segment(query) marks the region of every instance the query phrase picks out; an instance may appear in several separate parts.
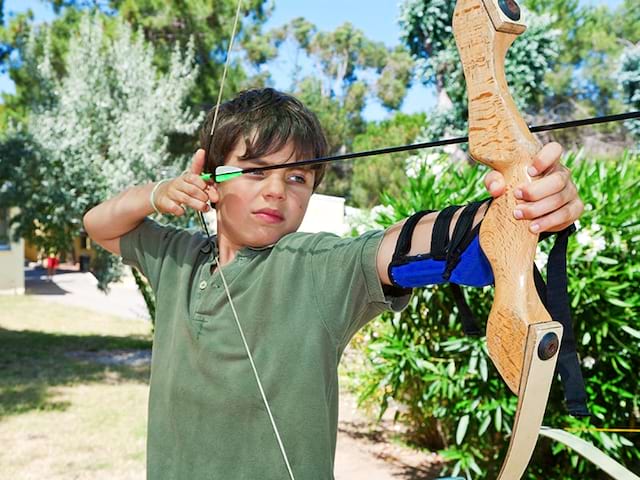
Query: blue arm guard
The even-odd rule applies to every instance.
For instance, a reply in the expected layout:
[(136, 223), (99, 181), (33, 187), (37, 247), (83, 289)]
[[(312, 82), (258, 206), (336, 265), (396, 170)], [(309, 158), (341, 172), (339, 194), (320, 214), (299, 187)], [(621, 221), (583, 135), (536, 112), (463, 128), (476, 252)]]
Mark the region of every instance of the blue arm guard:
[[(487, 258), (482, 251), (479, 242), (479, 225), (473, 228), (473, 219), (484, 201), (473, 203), (465, 207), (456, 206), (448, 207), (438, 214), (434, 224), (430, 253), (408, 257), (415, 228), (422, 217), (433, 212), (429, 211), (416, 213), (406, 221), (400, 234), (388, 273), (393, 285), (402, 288), (412, 288), (445, 283), (477, 287), (487, 286), (494, 283), (493, 273)], [(449, 234), (451, 221), (456, 212), (463, 208), (451, 238)]]

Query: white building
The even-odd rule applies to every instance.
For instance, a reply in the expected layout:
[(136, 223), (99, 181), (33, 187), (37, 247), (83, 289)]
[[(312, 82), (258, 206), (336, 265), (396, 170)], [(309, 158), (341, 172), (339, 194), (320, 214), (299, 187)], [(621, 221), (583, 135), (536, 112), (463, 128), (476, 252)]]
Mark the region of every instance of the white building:
[(25, 293), (24, 260), (24, 240), (21, 239), (15, 243), (12, 239), (12, 235), (10, 230), (9, 221), (10, 216), (17, 214), (16, 209), (0, 208), (0, 294), (17, 294), (21, 295)]

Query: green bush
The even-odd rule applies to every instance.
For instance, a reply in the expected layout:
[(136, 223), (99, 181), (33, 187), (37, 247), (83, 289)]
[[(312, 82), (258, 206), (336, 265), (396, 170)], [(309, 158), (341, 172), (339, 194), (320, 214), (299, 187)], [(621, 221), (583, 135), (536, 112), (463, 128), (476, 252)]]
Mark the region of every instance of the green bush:
[[(637, 384), (640, 367), (640, 253), (638, 249), (640, 234), (640, 157), (626, 154), (614, 160), (590, 160), (571, 153), (566, 159), (586, 206), (578, 233), (571, 238), (569, 249), (569, 284), (575, 331), (593, 417), (589, 420), (579, 420), (566, 415), (560, 381), (554, 381), (544, 424), (558, 428), (571, 427), (583, 430), (578, 434), (633, 470), (640, 469), (640, 435), (593, 431), (593, 427), (637, 427), (640, 419), (640, 389)], [(408, 440), (424, 448), (440, 450), (446, 460), (448, 472), (472, 478), (494, 478), (505, 454), (517, 401), (500, 378), (488, 356), (484, 339), (464, 337), (449, 286), (438, 286), (415, 291), (410, 306), (400, 314), (383, 316), (371, 324), (356, 338), (355, 344), (366, 356), (365, 367), (351, 371), (353, 384), (362, 402), (379, 407), (381, 414), (389, 408), (394, 408), (396, 419), (406, 424), (410, 433)], [(426, 167), (421, 167), (414, 178), (410, 178), (405, 197), (384, 198), (389, 210), (379, 216), (378, 222), (385, 228), (416, 211), (466, 203), (487, 196), (482, 183), (485, 169), (463, 165), (443, 169), (444, 157)], [(575, 453), (541, 438), (527, 473), (533, 479), (608, 478)], [(479, 319), (486, 318), (492, 302), (492, 289), (466, 289), (467, 300)], [(543, 241), (538, 258), (544, 259), (551, 245)]]

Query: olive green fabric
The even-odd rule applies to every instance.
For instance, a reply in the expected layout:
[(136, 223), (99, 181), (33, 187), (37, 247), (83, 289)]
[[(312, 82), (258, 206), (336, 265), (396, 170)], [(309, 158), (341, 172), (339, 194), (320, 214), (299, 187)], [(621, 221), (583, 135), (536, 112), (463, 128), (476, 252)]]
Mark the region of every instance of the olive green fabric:
[[(289, 477), (246, 354), (218, 271), (211, 274), (213, 263), (212, 247), (202, 233), (160, 225), (148, 219), (120, 240), (124, 262), (137, 268), (148, 278), (156, 294), (157, 309), (151, 371), (147, 451), (147, 477), (152, 480), (248, 479), (283, 480)], [(332, 480), (337, 430), (338, 408), (337, 367), (344, 349), (356, 330), (385, 309), (403, 307), (407, 299), (395, 298), (396, 306), (385, 299), (376, 269), (376, 254), (383, 232), (370, 232), (358, 238), (342, 239), (330, 234), (290, 233), (273, 246), (262, 249), (243, 248), (223, 271), (295, 476), (297, 480)]]

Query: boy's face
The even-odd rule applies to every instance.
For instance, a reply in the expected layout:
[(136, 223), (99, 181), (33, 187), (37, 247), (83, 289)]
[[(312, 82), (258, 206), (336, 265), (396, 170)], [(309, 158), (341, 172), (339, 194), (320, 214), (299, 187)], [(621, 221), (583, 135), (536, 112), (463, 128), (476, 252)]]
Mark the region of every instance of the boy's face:
[[(252, 174), (246, 174), (231, 180), (215, 185), (211, 200), (215, 202), (218, 217), (218, 233), (220, 240), (232, 248), (253, 247), (261, 247), (273, 244), (285, 235), (296, 231), (302, 222), (313, 190), (315, 171), (301, 168), (284, 168)], [(241, 139), (227, 157), (225, 164), (246, 168), (288, 163), (296, 161), (292, 143), (288, 142), (281, 150), (257, 159), (240, 160), (246, 150), (245, 142)]]

